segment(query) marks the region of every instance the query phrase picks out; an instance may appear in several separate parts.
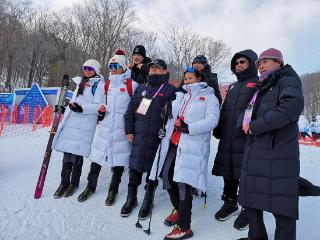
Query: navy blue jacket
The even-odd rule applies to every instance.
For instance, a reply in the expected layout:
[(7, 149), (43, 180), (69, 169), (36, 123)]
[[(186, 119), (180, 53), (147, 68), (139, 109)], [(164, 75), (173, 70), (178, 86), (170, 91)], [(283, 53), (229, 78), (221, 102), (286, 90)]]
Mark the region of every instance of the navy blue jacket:
[(136, 112), (143, 98), (142, 93), (145, 90), (146, 84), (139, 85), (132, 98), (125, 115), (125, 130), (126, 134), (134, 134), (134, 138), (129, 163), (129, 167), (139, 172), (150, 172), (160, 141), (158, 134), (160, 129), (163, 127), (163, 121), (161, 117), (161, 113), (166, 103), (174, 100), (175, 96), (176, 88), (168, 83), (169, 74), (167, 78), (152, 85), (148, 84), (146, 97), (151, 99), (163, 82), (165, 84), (163, 88), (153, 100), (148, 110), (146, 115), (142, 115)]
[[(222, 106), (218, 125), (213, 132), (215, 137), (220, 140), (212, 171), (212, 175), (222, 176), (229, 179), (240, 179), (241, 165), (246, 139), (246, 134), (241, 130), (243, 115), (243, 113), (257, 88), (255, 86), (258, 80), (257, 71), (255, 64), (258, 55), (252, 50), (245, 50), (235, 54), (231, 62), (231, 70), (237, 77), (238, 81), (230, 85), (224, 102)], [(244, 56), (250, 60), (250, 64), (249, 68), (239, 73), (235, 73), (235, 62), (240, 56)]]
[(279, 70), (270, 75), (261, 83), (259, 92), (253, 110), (252, 120), (249, 125), (252, 134), (248, 135), (243, 158), (240, 182), (239, 199), (239, 203), (243, 206), (270, 212), (274, 214), (285, 216), (298, 220), (298, 209), (299, 187), (298, 183), (299, 167), (298, 120), (304, 106), (304, 102), (301, 85), (301, 81), (299, 77), (290, 65), (285, 65)]

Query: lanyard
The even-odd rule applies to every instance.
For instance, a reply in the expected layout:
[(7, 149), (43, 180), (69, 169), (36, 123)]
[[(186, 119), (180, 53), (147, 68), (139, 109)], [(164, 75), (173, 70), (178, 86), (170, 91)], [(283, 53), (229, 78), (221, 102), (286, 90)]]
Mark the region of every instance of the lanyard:
[(259, 90), (257, 91), (256, 91), (248, 106), (249, 109), (253, 107), (256, 101)]
[[(154, 99), (158, 94), (161, 90), (163, 88), (164, 84), (161, 84), (161, 85), (157, 91), (156, 92), (151, 99)], [(146, 96), (148, 84), (147, 83), (143, 92), (142, 91), (142, 96), (145, 97)]]
[(185, 116), (184, 115), (186, 108), (188, 105), (192, 97), (192, 95), (191, 90), (187, 92), (191, 95), (190, 96), (189, 99), (187, 101), (185, 100), (182, 107), (179, 115), (181, 116)]

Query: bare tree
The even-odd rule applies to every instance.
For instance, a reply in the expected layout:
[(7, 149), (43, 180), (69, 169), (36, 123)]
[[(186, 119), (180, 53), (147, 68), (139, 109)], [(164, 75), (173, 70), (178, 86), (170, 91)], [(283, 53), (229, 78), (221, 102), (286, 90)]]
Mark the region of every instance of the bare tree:
[(304, 113), (310, 120), (312, 116), (319, 115), (320, 113), (320, 72), (316, 72), (314, 73), (306, 74), (301, 76), (305, 103)]
[(203, 37), (189, 29), (185, 30), (173, 26), (167, 34), (160, 34), (153, 32), (147, 32), (142, 29), (138, 28), (132, 0), (85, 0), (69, 8), (54, 12), (32, 8), (31, 0), (0, 0), (0, 84), (5, 87), (6, 91), (12, 91), (14, 87), (30, 87), (34, 81), (44, 86), (55, 86), (59, 85), (61, 75), (65, 73), (72, 75), (78, 75), (81, 71), (81, 65), (86, 59), (95, 58), (102, 64), (103, 70), (107, 74), (106, 64), (117, 48), (124, 48), (129, 58), (135, 45), (145, 45), (148, 55), (151, 59), (160, 58), (167, 60), (172, 77), (177, 79), (181, 79), (185, 67), (191, 64), (193, 58), (198, 54), (205, 54), (214, 70), (217, 71), (223, 67), (225, 57), (229, 54), (229, 50), (223, 42)]
[(230, 50), (222, 41), (218, 41), (208, 37), (202, 37), (198, 34), (189, 29), (182, 29), (177, 26), (173, 26), (169, 32), (164, 34), (163, 42), (166, 47), (166, 51), (167, 57), (169, 61), (172, 75), (175, 78), (182, 79), (183, 70), (188, 66), (192, 64), (192, 61), (195, 56), (200, 54), (205, 55), (208, 59), (209, 63), (214, 71), (222, 73), (226, 70), (227, 63), (227, 59), (230, 54)]

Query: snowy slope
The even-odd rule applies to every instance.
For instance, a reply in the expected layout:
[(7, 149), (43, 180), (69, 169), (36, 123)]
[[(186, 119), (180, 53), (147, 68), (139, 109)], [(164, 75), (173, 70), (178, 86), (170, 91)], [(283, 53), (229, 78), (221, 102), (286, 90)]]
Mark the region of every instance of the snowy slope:
[[(79, 190), (75, 195), (69, 198), (54, 199), (53, 194), (59, 184), (62, 154), (55, 152), (53, 153), (42, 198), (34, 201), (33, 196), (48, 136), (48, 129), (43, 129), (26, 137), (0, 138), (0, 184), (1, 188), (0, 203), (0, 239), (10, 240), (15, 239), (67, 239), (111, 239), (115, 240), (130, 239), (163, 239), (164, 235), (171, 230), (162, 223), (164, 219), (171, 211), (171, 206), (167, 193), (159, 188), (157, 189), (153, 219), (150, 236), (146, 235), (143, 231), (135, 227), (138, 209), (141, 205), (143, 194), (143, 188), (139, 188), (139, 206), (129, 218), (120, 218), (120, 209), (125, 201), (128, 180), (126, 171), (120, 186), (120, 192), (116, 204), (111, 207), (105, 207), (104, 204), (110, 179), (110, 169), (104, 169), (101, 173), (96, 194), (84, 203), (78, 203), (77, 197), (86, 185), (86, 179), (89, 168), (89, 161), (85, 161)], [(194, 239), (209, 240), (227, 240), (236, 239), (247, 236), (247, 231), (239, 232), (232, 227), (235, 217), (228, 221), (222, 223), (214, 220), (214, 214), (222, 204), (220, 197), (222, 189), (222, 182), (220, 178), (209, 175), (208, 208), (203, 209), (203, 199), (196, 197), (193, 203), (192, 228), (194, 232)], [(298, 239), (309, 240), (320, 240), (320, 198), (310, 198), (300, 198), (300, 219), (298, 223)], [(320, 148), (301, 146), (301, 175), (320, 186)], [(275, 224), (272, 215), (266, 213), (265, 218), (270, 239), (273, 239)], [(214, 142), (212, 152), (215, 153), (217, 142)], [(208, 170), (211, 172), (213, 157)], [(142, 221), (143, 225), (147, 228), (147, 221)]]

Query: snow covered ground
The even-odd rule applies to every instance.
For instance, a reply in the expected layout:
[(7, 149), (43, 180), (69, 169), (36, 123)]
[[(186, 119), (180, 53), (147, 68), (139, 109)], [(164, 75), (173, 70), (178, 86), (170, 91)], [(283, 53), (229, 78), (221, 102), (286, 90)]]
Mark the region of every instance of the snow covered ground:
[[(55, 152), (53, 153), (42, 197), (38, 200), (32, 199), (48, 137), (48, 129), (43, 129), (25, 136), (0, 138), (0, 184), (1, 188), (0, 201), (0, 238), (5, 240), (18, 239), (30, 240), (37, 239), (87, 239), (106, 239), (121, 240), (125, 239), (142, 240), (163, 239), (164, 235), (172, 229), (163, 225), (163, 220), (171, 211), (171, 206), (167, 193), (158, 188), (156, 194), (155, 205), (150, 237), (141, 230), (135, 227), (138, 210), (141, 205), (144, 190), (140, 187), (138, 196), (139, 206), (129, 218), (120, 218), (120, 209), (125, 201), (128, 179), (127, 174), (124, 174), (116, 204), (111, 207), (105, 207), (104, 204), (110, 179), (110, 169), (105, 169), (101, 172), (96, 193), (87, 202), (79, 203), (77, 197), (86, 185), (86, 179), (89, 168), (89, 161), (85, 161), (79, 190), (75, 195), (69, 198), (54, 199), (53, 194), (59, 184), (62, 154)], [(194, 234), (193, 239), (209, 240), (231, 240), (247, 236), (247, 231), (237, 231), (232, 227), (234, 218), (226, 222), (219, 222), (214, 219), (214, 214), (222, 204), (220, 197), (222, 189), (222, 178), (214, 177), (210, 174), (208, 180), (208, 209), (203, 209), (203, 198), (195, 198), (193, 204), (192, 227)], [(310, 240), (320, 240), (320, 198), (308, 197), (310, 198), (300, 198), (300, 218), (298, 222), (297, 239)], [(320, 186), (320, 148), (305, 146), (301, 146), (301, 175)], [(268, 229), (269, 239), (273, 239), (275, 223), (271, 214), (265, 214), (265, 221)], [(214, 155), (218, 143), (214, 141), (212, 151)], [(213, 157), (210, 158), (209, 171), (212, 167)], [(147, 228), (147, 221), (142, 221), (143, 225)]]

